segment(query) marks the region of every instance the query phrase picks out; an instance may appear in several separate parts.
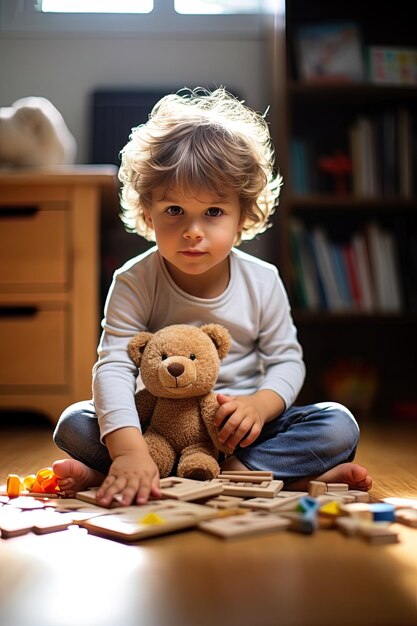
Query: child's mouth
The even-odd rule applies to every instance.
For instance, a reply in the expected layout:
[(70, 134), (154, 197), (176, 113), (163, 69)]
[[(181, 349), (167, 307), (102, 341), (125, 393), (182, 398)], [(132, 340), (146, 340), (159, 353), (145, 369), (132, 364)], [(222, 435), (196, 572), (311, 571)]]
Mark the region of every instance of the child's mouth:
[(192, 257), (197, 257), (202, 256), (207, 253), (197, 250), (183, 250), (185, 251), (181, 251), (181, 254), (185, 256)]

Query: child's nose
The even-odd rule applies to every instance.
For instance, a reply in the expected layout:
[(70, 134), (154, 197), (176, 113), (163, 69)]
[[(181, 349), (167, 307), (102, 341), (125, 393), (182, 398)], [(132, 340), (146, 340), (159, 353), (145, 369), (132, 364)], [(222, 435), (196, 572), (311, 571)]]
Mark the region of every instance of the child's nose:
[(184, 231), (184, 237), (188, 239), (201, 239), (204, 237), (204, 233), (202, 228), (199, 222), (198, 221), (194, 221), (187, 225), (187, 226)]

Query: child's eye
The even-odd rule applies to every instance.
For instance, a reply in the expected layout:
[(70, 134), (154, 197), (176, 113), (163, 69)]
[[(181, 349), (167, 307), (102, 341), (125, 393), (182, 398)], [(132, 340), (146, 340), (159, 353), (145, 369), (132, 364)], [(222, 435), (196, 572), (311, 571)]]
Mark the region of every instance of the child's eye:
[(210, 207), (207, 211), (207, 215), (208, 215), (211, 217), (218, 217), (222, 215), (223, 213), (223, 212), (220, 208), (214, 207)]
[(166, 211), (169, 215), (176, 216), (183, 214), (183, 209), (179, 206), (174, 205), (167, 208)]

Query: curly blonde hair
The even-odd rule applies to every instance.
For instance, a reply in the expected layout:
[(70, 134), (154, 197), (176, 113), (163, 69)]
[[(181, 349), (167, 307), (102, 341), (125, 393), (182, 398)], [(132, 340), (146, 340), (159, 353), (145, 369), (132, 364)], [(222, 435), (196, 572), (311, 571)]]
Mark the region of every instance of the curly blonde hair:
[(268, 220), (276, 208), (282, 179), (274, 170), (274, 152), (268, 126), (264, 117), (251, 109), (222, 87), (212, 92), (199, 88), (193, 90), (185, 89), (162, 98), (154, 107), (147, 122), (133, 129), (128, 142), (121, 152), (121, 166), (119, 170), (119, 179), (122, 183), (121, 195), (122, 219), (127, 230), (135, 232), (151, 241), (155, 239), (153, 230), (146, 223), (143, 210), (151, 207), (153, 190), (158, 187), (165, 193), (170, 188), (216, 192), (221, 196), (228, 190), (238, 194), (242, 213), (245, 217), (242, 230), (237, 236), (236, 244), (249, 239), (269, 228)]

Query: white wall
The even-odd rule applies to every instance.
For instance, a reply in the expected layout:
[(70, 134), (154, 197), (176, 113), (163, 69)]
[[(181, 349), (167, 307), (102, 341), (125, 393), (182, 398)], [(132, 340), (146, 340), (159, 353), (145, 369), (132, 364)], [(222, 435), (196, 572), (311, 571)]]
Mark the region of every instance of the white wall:
[(259, 37), (239, 37), (235, 34), (229, 38), (223, 37), (210, 40), (207, 34), (200, 37), (161, 36), (155, 37), (144, 35), (115, 37), (95, 35), (91, 37), (85, 34), (77, 36), (65, 33), (58, 37), (12, 33), (0, 33), (0, 106), (7, 106), (20, 97), (35, 95), (49, 98), (61, 112), (78, 144), (77, 163), (86, 162), (88, 153), (88, 137), (89, 97), (94, 88), (118, 86), (144, 88), (148, 87), (167, 88), (223, 85), (238, 92), (249, 105), (260, 111), (264, 111), (268, 105), (265, 85), (264, 60), (264, 40)]

